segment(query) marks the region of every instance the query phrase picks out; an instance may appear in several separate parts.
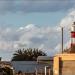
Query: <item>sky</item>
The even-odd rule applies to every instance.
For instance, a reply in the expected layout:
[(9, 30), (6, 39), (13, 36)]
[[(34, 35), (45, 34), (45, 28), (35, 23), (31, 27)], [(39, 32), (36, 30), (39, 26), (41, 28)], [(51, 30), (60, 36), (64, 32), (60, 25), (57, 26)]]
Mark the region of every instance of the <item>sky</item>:
[(17, 49), (28, 48), (38, 48), (42, 50), (48, 54), (50, 56), (52, 56), (58, 53), (61, 53), (61, 28), (63, 25), (64, 29), (64, 48), (66, 48), (70, 47), (70, 28), (73, 23), (75, 20), (74, 15), (75, 17), (75, 1), (73, 0), (0, 0), (0, 57), (2, 57), (2, 60), (7, 61), (11, 60), (12, 57), (14, 53)]

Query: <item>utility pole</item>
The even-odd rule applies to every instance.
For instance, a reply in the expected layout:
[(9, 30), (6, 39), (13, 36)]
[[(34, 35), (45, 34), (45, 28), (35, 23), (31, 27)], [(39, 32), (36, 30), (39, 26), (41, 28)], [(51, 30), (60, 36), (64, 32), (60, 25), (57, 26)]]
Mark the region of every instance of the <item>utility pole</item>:
[(61, 51), (63, 54), (63, 27), (61, 27), (62, 38), (61, 47), (62, 51)]

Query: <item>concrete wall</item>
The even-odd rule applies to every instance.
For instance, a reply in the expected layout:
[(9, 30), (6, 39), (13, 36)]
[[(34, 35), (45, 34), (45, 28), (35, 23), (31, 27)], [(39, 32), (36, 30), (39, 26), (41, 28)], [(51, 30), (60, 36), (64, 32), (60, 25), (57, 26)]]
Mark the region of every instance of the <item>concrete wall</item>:
[(58, 74), (63, 75), (75, 75), (75, 61), (71, 61), (73, 60), (69, 61), (71, 60), (67, 61), (61, 61), (60, 66), (59, 65), (60, 71), (59, 70), (60, 73)]
[(71, 53), (73, 54), (59, 54), (54, 57), (53, 70), (53, 75), (75, 75), (75, 54)]

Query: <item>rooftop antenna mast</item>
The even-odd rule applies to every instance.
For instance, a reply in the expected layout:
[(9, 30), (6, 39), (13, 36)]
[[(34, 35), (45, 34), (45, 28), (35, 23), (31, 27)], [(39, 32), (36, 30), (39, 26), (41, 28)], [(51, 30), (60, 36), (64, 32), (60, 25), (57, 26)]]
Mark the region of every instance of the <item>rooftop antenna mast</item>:
[(61, 27), (62, 37), (62, 43), (61, 46), (62, 44), (61, 48), (62, 46), (62, 51), (61, 51), (63, 54), (63, 27)]

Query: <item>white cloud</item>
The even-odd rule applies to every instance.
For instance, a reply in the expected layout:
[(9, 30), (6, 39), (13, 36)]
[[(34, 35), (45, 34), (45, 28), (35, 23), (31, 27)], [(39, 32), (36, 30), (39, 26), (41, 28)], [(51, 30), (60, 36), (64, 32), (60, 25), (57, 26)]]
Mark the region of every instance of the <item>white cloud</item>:
[[(0, 41), (0, 50), (4, 50), (11, 51), (12, 50), (13, 51), (17, 49), (18, 48), (28, 48), (30, 47), (35, 48), (40, 48), (46, 50), (53, 49), (54, 47), (54, 45), (55, 47), (57, 43), (61, 41), (59, 40), (57, 42), (58, 37), (60, 39), (60, 35), (59, 32), (61, 32), (57, 29), (49, 27), (39, 27), (33, 24), (30, 24), (24, 27), (21, 27), (16, 29), (10, 28), (6, 28), (1, 30)], [(55, 35), (56, 34), (58, 35)]]
[(67, 28), (71, 28), (71, 25), (72, 27), (74, 20), (75, 22), (75, 10), (70, 11), (66, 16), (66, 17), (63, 18), (60, 23), (60, 26)]
[(59, 45), (58, 43), (54, 49), (56, 51), (53, 53), (57, 54), (55, 53), (61, 53), (61, 43)]
[(30, 24), (25, 27), (25, 28), (29, 30), (30, 28), (30, 30), (36, 28), (35, 25), (31, 24)]

